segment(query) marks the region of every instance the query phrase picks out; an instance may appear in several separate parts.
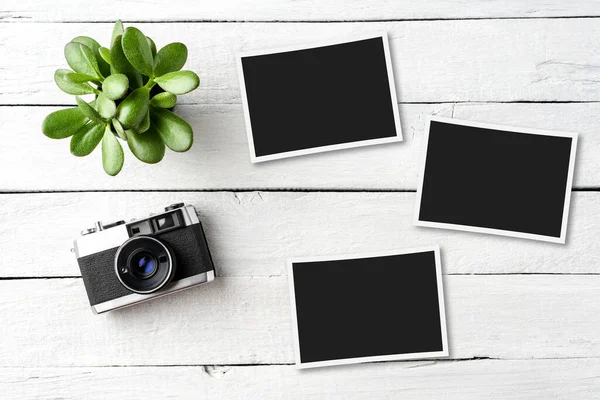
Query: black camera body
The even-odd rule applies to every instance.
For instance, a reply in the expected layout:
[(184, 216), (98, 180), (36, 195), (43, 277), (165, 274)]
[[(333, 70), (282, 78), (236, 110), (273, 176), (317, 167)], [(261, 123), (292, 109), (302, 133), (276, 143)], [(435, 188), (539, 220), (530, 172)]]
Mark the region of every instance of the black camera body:
[(203, 230), (194, 207), (178, 203), (165, 208), (163, 213), (128, 222), (120, 221), (105, 225), (98, 222), (95, 227), (82, 232), (82, 236), (74, 241), (74, 249), (92, 310), (97, 314), (135, 304), (214, 280), (214, 267)]

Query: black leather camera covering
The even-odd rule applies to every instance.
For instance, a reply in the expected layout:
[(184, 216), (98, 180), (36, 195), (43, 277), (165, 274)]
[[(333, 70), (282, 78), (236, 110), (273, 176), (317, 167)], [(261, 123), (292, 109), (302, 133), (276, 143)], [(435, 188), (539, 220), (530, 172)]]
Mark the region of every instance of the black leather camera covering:
[[(176, 271), (172, 282), (213, 270), (215, 270), (201, 224), (196, 224), (153, 236), (166, 244), (169, 249), (175, 253), (176, 264)], [(118, 247), (107, 250), (83, 257), (78, 259), (80, 269), (91, 306), (134, 293), (124, 287), (117, 278), (114, 267), (115, 257)]]

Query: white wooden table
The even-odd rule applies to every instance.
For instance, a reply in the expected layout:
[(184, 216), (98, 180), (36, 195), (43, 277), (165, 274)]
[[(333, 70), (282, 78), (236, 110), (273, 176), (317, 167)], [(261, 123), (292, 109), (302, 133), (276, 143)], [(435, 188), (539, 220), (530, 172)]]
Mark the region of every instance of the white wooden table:
[[(109, 0), (76, 4), (71, 0), (7, 0), (0, 2), (0, 382), (0, 398), (232, 399), (377, 398), (411, 399), (600, 398), (600, 2), (593, 0), (565, 0), (301, 1), (264, 0), (259, 4), (245, 0), (136, 2)], [(397, 144), (349, 150), (252, 165), (249, 158), (234, 59), (236, 51), (384, 30), (389, 34), (405, 141)], [(441, 244), (451, 358), (447, 360), (382, 363), (299, 371), (294, 368), (285, 257), (376, 251), (435, 243)], [(531, 241), (413, 227), (411, 222), (424, 120), (430, 114), (521, 126), (579, 132), (580, 137), (567, 244), (563, 246)], [(160, 46), (176, 40), (189, 46), (188, 67), (201, 75), (201, 89), (180, 98), (179, 112), (193, 123), (196, 143), (188, 154), (168, 153), (161, 164), (149, 167), (127, 153), (124, 169), (115, 179), (103, 174), (99, 151), (79, 160), (69, 154), (68, 141), (53, 141), (41, 135), (40, 124), (46, 114), (75, 100), (54, 86), (53, 71), (64, 66), (63, 45), (76, 35), (89, 35), (107, 44), (115, 18), (132, 21)], [(219, 276), (212, 284), (99, 317), (90, 312), (80, 274), (70, 250), (71, 240), (96, 220), (106, 221), (141, 216), (178, 200), (194, 204), (200, 211)]]

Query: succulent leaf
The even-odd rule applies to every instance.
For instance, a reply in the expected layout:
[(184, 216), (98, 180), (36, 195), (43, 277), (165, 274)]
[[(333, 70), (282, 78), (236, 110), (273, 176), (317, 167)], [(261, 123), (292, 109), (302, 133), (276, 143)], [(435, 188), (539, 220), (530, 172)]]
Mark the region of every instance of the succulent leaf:
[(157, 163), (163, 159), (165, 152), (165, 145), (160, 135), (155, 130), (151, 129), (142, 134), (140, 133), (132, 133), (128, 135), (128, 145), (133, 154), (141, 161), (152, 164)]
[(72, 138), (70, 144), (71, 153), (76, 156), (80, 157), (89, 155), (97, 146), (101, 140), (103, 136), (105, 125), (101, 123), (90, 122), (81, 128), (80, 128)]
[(123, 128), (128, 129), (138, 126), (145, 116), (148, 111), (149, 101), (149, 90), (144, 87), (135, 90), (124, 99), (119, 105), (116, 116)]
[(109, 74), (110, 76), (110, 51), (108, 48), (104, 47), (100, 47), (98, 50), (98, 53), (103, 60), (107, 63), (109, 67), (108, 72), (105, 76), (108, 77)]
[(58, 69), (55, 73), (54, 78), (55, 82), (60, 89), (66, 93), (73, 95), (78, 95), (93, 94), (96, 90), (91, 86), (87, 83), (76, 83), (71, 81), (67, 79), (66, 75), (74, 72), (66, 69)]
[(186, 94), (197, 88), (199, 85), (199, 78), (193, 71), (180, 71), (176, 72), (171, 72), (154, 79), (157, 84), (163, 89), (168, 92), (178, 95)]
[(124, 28), (122, 23), (121, 20), (117, 20), (113, 28), (111, 40), (111, 47), (113, 46), (117, 37), (123, 35), (124, 31)]
[(97, 81), (95, 77), (84, 74), (73, 72), (69, 72), (64, 75), (64, 79), (74, 83), (81, 83), (93, 81)]
[(122, 147), (118, 140), (112, 132), (109, 125), (106, 124), (102, 141), (102, 156), (103, 168), (108, 175), (114, 176), (118, 174), (122, 168), (124, 160), (124, 155)]
[(143, 85), (142, 76), (128, 61), (123, 51), (122, 42), (122, 36), (118, 36), (112, 46), (110, 51), (111, 71), (114, 75), (118, 73), (126, 75), (129, 81), (129, 86), (133, 89), (139, 88)]
[(150, 118), (150, 112), (148, 108), (148, 111), (145, 116), (136, 129), (137, 132), (139, 133), (143, 133), (147, 131), (150, 127), (151, 123)]
[(176, 152), (184, 152), (190, 149), (193, 143), (193, 131), (190, 125), (185, 120), (168, 110), (157, 108), (153, 108), (151, 114), (152, 129), (156, 130), (162, 138), (167, 147)]
[(175, 106), (177, 101), (177, 97), (173, 94), (168, 92), (163, 92), (154, 96), (151, 100), (151, 105), (160, 108), (167, 108), (165, 109), (171, 108)]
[(146, 36), (146, 38), (150, 47), (153, 59), (156, 56), (157, 52), (157, 48), (155, 43), (150, 37)]
[(121, 139), (126, 140), (127, 140), (127, 136), (124, 129), (120, 123), (116, 118), (113, 118), (112, 121), (113, 126), (115, 129), (115, 130)]
[(94, 56), (98, 64), (99, 70), (102, 75), (106, 77), (110, 74), (110, 67), (109, 63), (102, 58), (99, 52), (101, 46), (97, 41), (92, 38), (85, 36), (79, 36), (75, 38), (70, 42), (80, 43), (84, 45), (91, 49)]
[(102, 85), (102, 90), (105, 95), (111, 100), (115, 100), (119, 99), (124, 96), (128, 89), (129, 83), (127, 76), (123, 74), (113, 74), (105, 79)]
[(138, 29), (134, 27), (128, 27), (122, 37), (122, 45), (125, 56), (132, 66), (146, 76), (153, 76), (153, 59), (151, 47), (145, 35)]
[(188, 52), (186, 46), (182, 43), (175, 42), (167, 45), (160, 49), (156, 55), (154, 62), (154, 75), (158, 77), (171, 72), (179, 71), (184, 65), (187, 59)]
[(102, 93), (100, 93), (96, 101), (97, 110), (101, 117), (105, 119), (109, 119), (114, 117), (116, 113), (116, 106), (115, 102)]
[(42, 124), (42, 132), (51, 139), (61, 139), (69, 137), (73, 135), (90, 120), (80, 111), (78, 107), (71, 108), (60, 110), (50, 113), (44, 120)]
[(72, 69), (77, 72), (95, 77), (96, 79), (101, 80), (102, 78), (97, 61), (91, 49), (83, 44), (74, 42), (70, 42), (65, 46), (64, 53), (67, 62)]
[(93, 121), (98, 122), (102, 122), (102, 118), (100, 114), (93, 107), (78, 96), (76, 96), (76, 101), (81, 112), (88, 118)]
[(88, 47), (95, 53), (100, 46), (100, 45), (97, 41), (92, 38), (85, 36), (79, 36), (71, 40), (71, 42), (78, 43), (82, 44)]

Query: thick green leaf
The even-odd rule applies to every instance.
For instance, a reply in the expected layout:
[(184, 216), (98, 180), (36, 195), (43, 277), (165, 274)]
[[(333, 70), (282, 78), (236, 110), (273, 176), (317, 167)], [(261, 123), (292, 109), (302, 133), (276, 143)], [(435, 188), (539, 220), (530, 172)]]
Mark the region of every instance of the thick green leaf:
[(102, 156), (103, 168), (108, 175), (114, 176), (118, 174), (123, 166), (124, 158), (123, 150), (118, 140), (112, 132), (110, 126), (106, 125), (102, 141)]
[(163, 159), (165, 152), (165, 145), (159, 134), (152, 129), (151, 129), (144, 133), (132, 133), (128, 135), (128, 145), (133, 154), (140, 160), (147, 163), (157, 163)]
[(72, 72), (71, 72), (64, 74), (64, 79), (74, 83), (81, 83), (85, 82), (96, 81), (95, 77), (84, 74)]
[(150, 47), (153, 58), (156, 56), (157, 52), (157, 48), (155, 43), (150, 37), (146, 36), (146, 38)]
[(104, 47), (100, 47), (98, 50), (98, 53), (103, 60), (109, 65), (109, 70), (107, 75), (104, 76), (106, 76), (110, 75), (110, 51), (108, 48)]
[(184, 152), (190, 149), (193, 143), (193, 132), (191, 127), (186, 121), (170, 111), (165, 109), (153, 108), (151, 113), (151, 121), (152, 129), (155, 129), (159, 133), (167, 147), (176, 152)]
[(186, 46), (182, 43), (171, 43), (160, 49), (160, 50), (156, 55), (154, 62), (154, 75), (158, 77), (171, 72), (179, 71), (184, 65), (187, 59), (188, 51)]
[(90, 120), (80, 111), (78, 107), (74, 107), (67, 109), (60, 110), (50, 113), (44, 120), (42, 124), (42, 132), (47, 136), (54, 139), (61, 139), (69, 137), (73, 135)]
[(122, 36), (124, 32), (124, 28), (122, 23), (121, 20), (117, 20), (113, 28), (111, 40), (111, 47), (113, 46), (118, 36)]
[(154, 79), (159, 86), (166, 91), (178, 95), (185, 94), (195, 89), (199, 86), (199, 78), (193, 71), (180, 71), (178, 72), (171, 72)]
[(137, 132), (139, 133), (143, 133), (147, 131), (150, 127), (151, 124), (150, 119), (150, 113), (149, 109), (144, 118), (137, 128), (136, 129)]
[(71, 42), (78, 43), (82, 44), (88, 47), (95, 53), (100, 46), (100, 45), (97, 41), (92, 38), (85, 36), (79, 36), (71, 40)]
[(115, 130), (120, 137), (124, 140), (127, 140), (127, 134), (126, 134), (124, 129), (120, 123), (116, 118), (113, 118), (111, 121)]
[(73, 155), (81, 157), (89, 155), (94, 150), (101, 140), (105, 129), (105, 125), (101, 123), (90, 122), (82, 127), (71, 139), (70, 148)]
[(54, 75), (55, 82), (60, 89), (66, 93), (73, 95), (78, 95), (93, 94), (97, 91), (87, 83), (76, 83), (71, 81), (66, 78), (66, 75), (73, 73), (72, 71), (65, 69), (57, 69)]
[(133, 89), (139, 88), (143, 85), (142, 76), (129, 62), (126, 57), (122, 47), (122, 36), (118, 36), (112, 46), (110, 51), (111, 67), (111, 73), (116, 74), (122, 74), (126, 75), (129, 81), (129, 86)]
[(131, 65), (143, 74), (147, 76), (153, 76), (153, 58), (151, 48), (145, 35), (138, 29), (134, 27), (128, 27), (122, 37), (122, 44), (124, 53)]
[(100, 93), (96, 101), (96, 105), (99, 115), (105, 119), (109, 119), (114, 117), (116, 113), (116, 106), (114, 101), (110, 99), (104, 94)]
[(105, 79), (102, 85), (102, 91), (109, 99), (114, 100), (120, 99), (125, 94), (128, 89), (129, 82), (127, 76), (123, 74), (115, 74), (111, 75)]
[(102, 118), (100, 114), (93, 107), (78, 96), (76, 96), (76, 101), (81, 112), (88, 118), (93, 121), (98, 122), (102, 122)]
[(154, 96), (151, 100), (151, 105), (160, 108), (171, 108), (175, 106), (177, 101), (177, 97), (173, 94), (168, 92), (163, 92)]
[(84, 45), (91, 49), (98, 64), (101, 74), (105, 77), (110, 74), (110, 67), (109, 63), (102, 58), (99, 52), (100, 47), (101, 47), (99, 43), (95, 40), (89, 37), (85, 36), (79, 36), (75, 38), (70, 42), (80, 43)]
[(135, 90), (124, 99), (119, 105), (116, 116), (119, 121), (125, 129), (130, 129), (138, 126), (145, 116), (148, 111), (149, 101), (149, 90), (144, 87)]
[(64, 53), (67, 62), (72, 69), (77, 72), (95, 77), (100, 81), (102, 78), (97, 61), (92, 50), (88, 47), (82, 44), (74, 42), (70, 42), (65, 46)]

